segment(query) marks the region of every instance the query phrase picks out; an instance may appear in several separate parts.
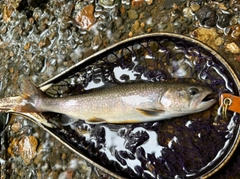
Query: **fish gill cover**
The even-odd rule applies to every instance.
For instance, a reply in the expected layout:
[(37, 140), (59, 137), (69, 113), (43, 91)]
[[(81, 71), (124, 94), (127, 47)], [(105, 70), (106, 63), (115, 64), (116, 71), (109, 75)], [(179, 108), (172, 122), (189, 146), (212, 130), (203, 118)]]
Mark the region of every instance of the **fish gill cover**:
[[(205, 111), (200, 113), (158, 122), (152, 122), (136, 124), (115, 125), (111, 124), (88, 124), (80, 120), (68, 126), (60, 126), (54, 130), (64, 140), (82, 153), (86, 155), (110, 170), (128, 178), (196, 178), (213, 169), (226, 155), (232, 144), (235, 139), (235, 134), (239, 127), (237, 123), (239, 116), (231, 112), (227, 113), (227, 119), (224, 119), (218, 112), (218, 104)], [(47, 92), (50, 96), (59, 97), (83, 93), (110, 85), (135, 81), (146, 81), (157, 82), (166, 81), (189, 82), (206, 84), (214, 90), (217, 99), (221, 93), (226, 92), (232, 93), (238, 95), (237, 89), (230, 74), (214, 55), (200, 46), (180, 38), (172, 37), (157, 36), (148, 38), (147, 37), (122, 44), (113, 49), (104, 52), (96, 56), (81, 68), (76, 69), (64, 79), (51, 87)], [(61, 115), (54, 115), (54, 118), (61, 119)], [(54, 121), (50, 116), (48, 121)]]

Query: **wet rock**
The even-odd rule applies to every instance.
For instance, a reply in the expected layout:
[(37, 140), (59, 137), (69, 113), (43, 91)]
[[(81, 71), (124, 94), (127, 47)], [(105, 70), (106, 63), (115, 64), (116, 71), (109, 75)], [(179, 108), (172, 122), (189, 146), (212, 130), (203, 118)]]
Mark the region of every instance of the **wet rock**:
[(135, 7), (139, 7), (143, 5), (144, 1), (145, 0), (132, 0), (131, 4), (133, 8)]
[(96, 20), (94, 16), (94, 7), (91, 3), (90, 5), (85, 6), (76, 16), (75, 18), (76, 22), (81, 28), (85, 30), (89, 30), (91, 26), (95, 23)]
[(240, 62), (240, 55), (239, 55), (235, 57), (235, 60), (239, 62)]
[(229, 26), (230, 19), (232, 15), (231, 14), (227, 14), (223, 13), (225, 14), (219, 14), (218, 17), (217, 24), (220, 28), (224, 28), (228, 26)]
[(40, 48), (46, 47), (50, 45), (51, 42), (50, 42), (49, 38), (45, 38), (38, 43), (38, 44)]
[(149, 5), (151, 5), (153, 2), (153, 0), (145, 0), (145, 2)]
[(236, 11), (236, 12), (240, 10), (240, 0), (230, 0), (229, 3), (232, 10)]
[(12, 131), (14, 132), (18, 132), (19, 130), (22, 126), (20, 123), (17, 122), (15, 123), (11, 126)]
[[(202, 42), (205, 43), (210, 46), (214, 49), (217, 49), (216, 40), (218, 37), (219, 36), (215, 28), (209, 28), (211, 29), (205, 28), (201, 28), (203, 27), (199, 28), (193, 31), (191, 34), (192, 37), (196, 38)], [(220, 40), (219, 38), (218, 41)]]
[(202, 6), (204, 7), (200, 7), (202, 8), (196, 12), (196, 16), (198, 19), (201, 25), (205, 26), (206, 27), (212, 27), (216, 25), (217, 19), (216, 11), (212, 8), (208, 6)]
[(117, 29), (121, 26), (123, 25), (123, 20), (120, 16), (119, 18), (117, 18), (114, 22)]
[(99, 49), (102, 44), (102, 39), (99, 35), (95, 35), (93, 38), (93, 40), (91, 44), (93, 50), (95, 50)]
[(139, 15), (138, 14), (136, 10), (132, 9), (131, 8), (128, 12), (128, 17), (131, 19), (137, 19)]
[(137, 31), (140, 26), (140, 22), (137, 20), (136, 20), (132, 27), (133, 32), (134, 31)]
[(10, 20), (11, 14), (13, 13), (14, 9), (11, 7), (9, 7), (5, 6), (3, 10), (3, 18), (4, 22), (9, 22)]
[[(42, 6), (42, 5), (47, 3), (49, 0), (27, 0), (29, 6), (34, 7), (32, 8), (36, 8)], [(23, 1), (25, 0), (21, 0)]]
[(179, 19), (178, 19), (173, 23), (173, 27), (175, 28), (173, 28), (175, 33), (186, 33), (188, 30), (188, 19), (186, 18), (181, 18)]
[(31, 43), (29, 42), (27, 42), (24, 46), (24, 50), (26, 50), (27, 51), (30, 47)]
[(215, 41), (215, 45), (218, 46), (220, 46), (224, 44), (224, 41), (222, 37), (217, 37)]
[(190, 7), (191, 11), (194, 12), (198, 11), (199, 10), (201, 6), (197, 3), (192, 3)]
[(98, 3), (103, 6), (113, 6), (114, 4), (114, 0), (99, 0)]
[(123, 19), (127, 19), (128, 15), (127, 12), (123, 12), (125, 13), (121, 13), (121, 18)]
[(46, 69), (46, 60), (43, 56), (39, 56), (38, 58), (37, 56), (32, 64), (32, 69), (36, 72), (41, 73), (45, 71)]
[(235, 39), (239, 39), (240, 37), (240, 25), (238, 24), (236, 25), (229, 26), (224, 29), (224, 34), (229, 37)]
[(175, 3), (176, 6), (177, 4), (177, 6), (182, 4), (186, 2), (186, 0), (167, 0), (165, 1), (164, 2), (164, 7), (167, 9), (169, 9), (173, 7)]
[(118, 42), (118, 41), (120, 38), (122, 34), (118, 31), (119, 32), (115, 32), (112, 36), (113, 43), (114, 41), (115, 43)]
[(16, 155), (20, 155), (25, 163), (26, 164), (28, 165), (36, 155), (36, 151), (38, 143), (37, 139), (33, 136), (24, 136), (21, 138), (14, 138), (12, 142), (10, 144), (8, 148), (8, 153), (12, 156)]
[(22, 158), (26, 164), (29, 164), (31, 161), (36, 155), (36, 151), (38, 143), (37, 139), (33, 136), (28, 136), (21, 138), (18, 144), (19, 149), (19, 153)]
[(193, 14), (191, 9), (188, 7), (187, 7), (183, 9), (183, 16), (189, 19), (192, 19), (193, 18)]
[(235, 43), (234, 42), (226, 44), (226, 49), (231, 52), (231, 53), (236, 54), (240, 53), (240, 49), (238, 45)]

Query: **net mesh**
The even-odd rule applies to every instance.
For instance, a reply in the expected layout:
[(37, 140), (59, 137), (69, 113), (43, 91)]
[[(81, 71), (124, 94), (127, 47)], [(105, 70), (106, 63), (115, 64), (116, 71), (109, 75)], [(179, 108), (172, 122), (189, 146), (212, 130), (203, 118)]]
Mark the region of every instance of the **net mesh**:
[[(152, 122), (136, 124), (115, 125), (109, 124), (88, 124), (80, 120), (68, 126), (60, 126), (55, 132), (62, 136), (69, 144), (110, 170), (126, 177), (157, 178), (167, 178), (182, 177), (187, 178), (196, 177), (213, 168), (224, 158), (231, 146), (238, 128), (238, 115), (228, 112), (228, 118), (224, 119), (218, 112), (219, 108), (217, 104), (206, 111), (200, 113), (157, 122)], [(85, 93), (89, 92), (94, 89), (106, 87), (110, 84), (114, 84), (125, 83), (131, 81), (149, 81), (154, 82), (169, 81), (201, 83), (210, 86), (213, 90), (217, 99), (222, 92), (229, 92), (237, 95), (237, 89), (230, 74), (215, 56), (198, 45), (180, 38), (160, 37), (150, 37), (131, 41), (127, 43), (121, 44), (113, 49), (107, 50), (91, 59), (89, 63), (75, 68), (68, 76), (52, 86), (47, 92), (51, 97), (61, 97)], [(61, 118), (60, 114), (50, 114), (49, 121), (56, 121)]]

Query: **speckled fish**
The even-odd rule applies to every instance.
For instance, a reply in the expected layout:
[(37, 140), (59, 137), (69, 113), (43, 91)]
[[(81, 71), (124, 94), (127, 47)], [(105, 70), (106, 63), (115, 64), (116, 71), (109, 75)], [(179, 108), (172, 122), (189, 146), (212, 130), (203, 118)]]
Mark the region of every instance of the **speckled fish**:
[(207, 109), (214, 104), (216, 100), (208, 97), (213, 91), (209, 88), (202, 86), (185, 83), (169, 83), (165, 82), (159, 83), (149, 83), (145, 82), (141, 83), (135, 83), (116, 85), (112, 87), (97, 90), (84, 94), (59, 98), (52, 98), (33, 85), (30, 81), (24, 79), (22, 91), (24, 91), (18, 101), (12, 104), (4, 104), (0, 102), (0, 110), (4, 109), (4, 110), (8, 109), (14, 112), (52, 112), (64, 114), (74, 119), (75, 121), (79, 119), (84, 120), (88, 122), (95, 123), (107, 122), (108, 123), (136, 123), (153, 121), (172, 118), (202, 111)]

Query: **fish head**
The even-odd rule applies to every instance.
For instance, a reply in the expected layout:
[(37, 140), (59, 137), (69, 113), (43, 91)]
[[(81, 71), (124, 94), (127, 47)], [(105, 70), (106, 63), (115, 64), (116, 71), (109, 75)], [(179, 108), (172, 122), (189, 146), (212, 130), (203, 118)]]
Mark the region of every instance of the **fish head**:
[(202, 111), (207, 109), (215, 103), (216, 103), (216, 99), (215, 99), (211, 96), (212, 92), (213, 91), (209, 88), (204, 86), (192, 85), (184, 85), (180, 86), (177, 86), (173, 88), (168, 89), (159, 99), (159, 102), (164, 110), (171, 111), (177, 111), (181, 113), (194, 113)]

